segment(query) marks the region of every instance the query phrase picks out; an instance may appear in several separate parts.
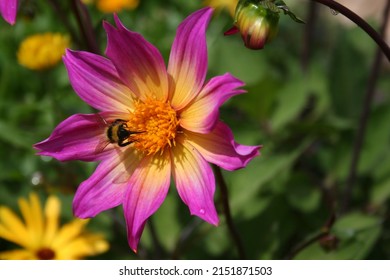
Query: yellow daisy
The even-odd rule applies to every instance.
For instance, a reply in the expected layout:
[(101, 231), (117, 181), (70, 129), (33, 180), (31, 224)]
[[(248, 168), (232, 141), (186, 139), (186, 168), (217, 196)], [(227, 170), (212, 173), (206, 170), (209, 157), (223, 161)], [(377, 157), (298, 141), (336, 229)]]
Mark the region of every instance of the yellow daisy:
[(34, 70), (44, 70), (50, 68), (54, 66), (61, 61), (63, 55), (70, 44), (70, 40), (68, 36), (57, 33), (46, 33), (42, 34), (37, 34), (27, 37), (21, 44), (18, 51), (17, 56), (19, 64), (29, 69)]
[(95, 0), (97, 7), (101, 12), (106, 13), (114, 13), (119, 12), (124, 9), (134, 10), (139, 4), (139, 0)]
[(9, 208), (4, 206), (0, 206), (0, 237), (21, 246), (23, 248), (13, 250), (0, 252), (0, 259), (9, 259), (18, 260), (27, 259), (34, 260), (65, 259), (69, 260), (74, 259), (78, 259), (99, 254), (108, 250), (109, 245), (100, 234), (86, 233), (84, 229), (89, 220), (84, 220), (76, 219), (69, 223), (59, 228), (60, 200), (54, 196), (49, 197), (43, 210), (37, 194), (31, 193), (28, 199), (21, 198), (18, 202), (24, 222)]

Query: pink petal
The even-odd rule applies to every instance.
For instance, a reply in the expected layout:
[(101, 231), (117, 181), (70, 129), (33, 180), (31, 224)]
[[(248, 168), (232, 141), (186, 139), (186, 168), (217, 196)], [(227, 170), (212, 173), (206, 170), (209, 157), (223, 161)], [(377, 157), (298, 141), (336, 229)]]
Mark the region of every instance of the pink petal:
[(127, 226), (127, 231), (129, 245), (135, 253), (147, 219), (160, 207), (166, 196), (169, 188), (171, 168), (169, 155), (167, 152), (162, 155), (158, 154), (144, 158), (143, 160), (133, 174), (128, 185), (123, 205)]
[(252, 159), (260, 154), (259, 151), (262, 146), (251, 146), (241, 145), (235, 142), (233, 135), (229, 127), (225, 124), (219, 121), (212, 132), (208, 134), (201, 134), (189, 132), (186, 132), (187, 136), (185, 141), (186, 141), (198, 151), (207, 161), (217, 165), (227, 170), (234, 170), (245, 167)]
[(239, 29), (235, 26), (232, 27), (228, 30), (224, 32), (224, 35), (227, 36), (235, 34), (239, 32)]
[(101, 56), (92, 53), (67, 50), (64, 58), (64, 62), (68, 72), (70, 81), (76, 93), (87, 103), (98, 110), (105, 111), (125, 111), (132, 107), (133, 104), (131, 91), (122, 83), (114, 66), (111, 61)]
[(105, 142), (107, 142), (106, 135), (106, 127), (101, 116), (97, 114), (76, 114), (68, 118), (59, 124), (47, 139), (34, 145), (34, 148), (38, 150), (38, 155), (41, 155), (53, 157), (61, 161), (74, 160), (93, 161), (101, 159), (112, 149), (113, 145), (106, 146), (101, 146)]
[(213, 200), (215, 189), (215, 179), (211, 168), (205, 160), (194, 148), (189, 145), (178, 143), (172, 149), (173, 157), (173, 164), (172, 171), (178, 192), (182, 200), (189, 208), (191, 214), (199, 217), (209, 223), (215, 225), (219, 223), (218, 217)]
[(211, 8), (204, 8), (192, 14), (183, 21), (178, 28), (176, 36), (171, 50), (168, 67), (168, 73), (172, 76), (173, 82), (170, 92), (172, 100), (171, 103), (174, 108), (179, 110), (186, 106), (192, 100), (193, 100), (200, 91), (204, 83), (207, 70), (207, 56), (206, 29), (213, 11)]
[(1, 0), (0, 3), (0, 13), (4, 19), (4, 20), (8, 22), (9, 24), (14, 25), (16, 21), (16, 16), (17, 12), (18, 2), (17, 0)]
[(243, 86), (245, 84), (228, 73), (224, 75), (212, 78), (205, 86), (193, 102), (188, 107), (184, 109), (180, 115), (180, 125), (184, 128), (194, 132), (203, 133), (208, 133), (211, 131), (218, 120), (219, 116), (219, 108), (226, 100), (235, 95), (246, 92), (244, 90), (236, 88)]
[(154, 97), (162, 101), (166, 101), (168, 94), (168, 78), (165, 64), (163, 58), (157, 48), (144, 39), (140, 34), (130, 31), (124, 27), (117, 16), (115, 18), (116, 28), (105, 21), (104, 25), (108, 38), (108, 44), (106, 52), (107, 56), (112, 60), (123, 82), (140, 98), (144, 100), (148, 97)]
[(73, 203), (73, 209), (74, 215), (80, 218), (88, 218), (93, 217), (101, 212), (119, 205), (123, 203), (124, 195), (128, 186), (129, 179), (133, 171), (136, 169), (140, 162), (142, 157), (135, 152), (134, 149), (129, 148), (125, 148), (118, 151), (114, 151), (105, 159), (100, 163), (94, 173), (85, 181), (79, 186), (76, 192)]

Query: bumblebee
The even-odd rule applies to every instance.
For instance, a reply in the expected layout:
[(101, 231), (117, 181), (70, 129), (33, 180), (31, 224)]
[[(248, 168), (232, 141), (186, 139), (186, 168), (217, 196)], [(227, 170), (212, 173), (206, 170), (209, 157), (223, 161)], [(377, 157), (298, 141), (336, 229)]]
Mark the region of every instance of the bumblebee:
[(129, 130), (128, 126), (127, 125), (127, 121), (121, 119), (117, 119), (110, 124), (109, 124), (108, 128), (106, 132), (107, 137), (110, 143), (116, 143), (119, 147), (124, 147), (134, 142), (130, 137), (134, 134), (142, 133), (143, 132)]

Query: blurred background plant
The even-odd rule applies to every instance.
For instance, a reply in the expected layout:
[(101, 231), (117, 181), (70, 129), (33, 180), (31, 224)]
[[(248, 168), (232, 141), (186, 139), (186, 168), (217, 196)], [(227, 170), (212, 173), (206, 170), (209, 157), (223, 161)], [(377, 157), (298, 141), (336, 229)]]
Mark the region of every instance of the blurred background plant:
[[(230, 72), (245, 82), (248, 93), (232, 99), (222, 107), (221, 118), (231, 126), (238, 142), (250, 145), (263, 144), (262, 156), (256, 159), (245, 169), (233, 172), (223, 172), (229, 190), (231, 212), (248, 259), (390, 259), (390, 224), (389, 220), (390, 192), (390, 69), (388, 61), (375, 73), (376, 83), (370, 82), (377, 46), (363, 31), (354, 25), (346, 27), (342, 15), (309, 0), (285, 1), (306, 24), (296, 24), (287, 17), (280, 17), (278, 36), (261, 51), (253, 51), (245, 48), (239, 36), (224, 37), (222, 33), (232, 25), (231, 9), (223, 9), (216, 13), (208, 30), (209, 68), (208, 75), (213, 76)], [(96, 165), (76, 162), (63, 163), (35, 155), (32, 145), (48, 136), (56, 124), (72, 114), (93, 112), (71, 89), (63, 63), (59, 63), (46, 70), (34, 71), (19, 65), (17, 51), (26, 38), (34, 34), (55, 33), (68, 34), (72, 49), (104, 53), (106, 39), (101, 20), (113, 21), (112, 14), (99, 10), (98, 1), (84, 6), (78, 0), (66, 1), (43, 1), (21, 0), (16, 24), (12, 26), (0, 20), (0, 204), (16, 211), (19, 197), (26, 197), (32, 189), (44, 197), (54, 193), (62, 202), (61, 219), (72, 220), (71, 202), (76, 187), (91, 174)], [(105, 212), (90, 221), (89, 228), (104, 235), (110, 243), (110, 250), (96, 258), (116, 259), (161, 258), (192, 259), (234, 259), (239, 257), (227, 229), (226, 222), (222, 213), (220, 227), (213, 227), (190, 216), (172, 187), (167, 199), (148, 224), (142, 237), (138, 255), (133, 254), (128, 247), (120, 208)], [(178, 24), (189, 14), (206, 3), (201, 0), (169, 0), (165, 1), (149, 0), (117, 13), (126, 26), (140, 33), (160, 49), (166, 59)], [(353, 160), (354, 142), (362, 122), (361, 117), (366, 93), (372, 84), (375, 92), (358, 161)], [(381, 28), (386, 1), (382, 3), (374, 17), (357, 10), (377, 30)], [(13, 248), (12, 243), (0, 238), (0, 252)], [(216, 199), (217, 207), (221, 210), (221, 193), (217, 187)], [(355, 180), (349, 181), (353, 161), (356, 165)], [(359, 1), (367, 7), (372, 6), (372, 1)], [(231, 6), (230, 1), (219, 1)]]

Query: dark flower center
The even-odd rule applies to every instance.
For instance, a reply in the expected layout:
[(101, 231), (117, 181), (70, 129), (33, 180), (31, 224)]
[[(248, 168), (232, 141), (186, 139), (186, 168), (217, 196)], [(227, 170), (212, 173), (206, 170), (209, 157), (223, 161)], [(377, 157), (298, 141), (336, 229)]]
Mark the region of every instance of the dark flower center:
[(55, 258), (55, 253), (52, 249), (48, 248), (41, 248), (36, 254), (38, 258), (38, 259), (43, 260), (51, 260)]

